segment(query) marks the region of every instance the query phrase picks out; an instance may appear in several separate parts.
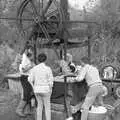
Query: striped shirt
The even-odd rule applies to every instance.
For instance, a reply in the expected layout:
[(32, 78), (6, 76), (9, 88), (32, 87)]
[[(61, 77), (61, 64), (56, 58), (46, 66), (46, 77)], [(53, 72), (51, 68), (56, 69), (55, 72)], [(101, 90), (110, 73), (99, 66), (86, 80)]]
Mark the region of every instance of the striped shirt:
[(47, 66), (43, 63), (41, 63), (37, 65), (31, 70), (28, 80), (32, 85), (34, 89), (35, 94), (37, 92), (39, 92), (40, 87), (45, 86), (42, 88), (46, 88), (44, 87), (49, 86), (52, 90), (53, 84), (53, 82), (54, 80), (51, 68)]

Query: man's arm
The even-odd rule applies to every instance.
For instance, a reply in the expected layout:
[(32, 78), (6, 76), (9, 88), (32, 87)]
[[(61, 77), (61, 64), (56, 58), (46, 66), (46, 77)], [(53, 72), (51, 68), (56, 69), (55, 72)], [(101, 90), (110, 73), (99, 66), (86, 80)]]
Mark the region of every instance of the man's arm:
[(53, 74), (51, 68), (49, 68), (48, 77), (49, 84), (52, 89), (53, 86), (54, 79)]
[(82, 81), (85, 77), (87, 70), (88, 69), (84, 66), (85, 67), (81, 68), (80, 73), (78, 75), (75, 79), (78, 81)]

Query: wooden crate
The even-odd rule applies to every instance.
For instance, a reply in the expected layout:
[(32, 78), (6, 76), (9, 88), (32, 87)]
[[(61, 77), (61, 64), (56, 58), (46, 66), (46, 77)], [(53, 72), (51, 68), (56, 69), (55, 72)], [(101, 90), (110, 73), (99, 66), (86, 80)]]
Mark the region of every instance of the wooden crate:
[(6, 80), (7, 78), (8, 80), (9, 89), (13, 92), (18, 95), (22, 93), (22, 86), (20, 80), (20, 74), (18, 73), (14, 73), (16, 74), (9, 74), (5, 76)]
[(18, 80), (8, 79), (9, 89), (17, 95), (21, 94), (22, 90), (21, 82)]

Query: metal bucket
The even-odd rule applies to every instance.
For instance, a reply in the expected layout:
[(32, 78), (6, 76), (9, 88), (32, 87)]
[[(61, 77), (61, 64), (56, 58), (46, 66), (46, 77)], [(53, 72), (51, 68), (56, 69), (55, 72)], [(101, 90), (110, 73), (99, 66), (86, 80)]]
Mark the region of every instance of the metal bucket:
[(91, 110), (89, 112), (88, 116), (88, 120), (104, 120), (106, 116), (107, 110), (105, 107), (101, 106), (96, 107), (92, 106)]

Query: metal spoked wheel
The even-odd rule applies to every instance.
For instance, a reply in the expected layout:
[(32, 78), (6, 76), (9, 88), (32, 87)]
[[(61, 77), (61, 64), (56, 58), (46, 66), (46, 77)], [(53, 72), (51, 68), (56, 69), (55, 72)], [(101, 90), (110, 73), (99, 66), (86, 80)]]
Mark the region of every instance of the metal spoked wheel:
[(119, 98), (120, 100), (120, 84), (116, 86), (115, 91), (115, 97)]
[(63, 25), (62, 22), (64, 18), (62, 10), (60, 7), (59, 3), (55, 0), (24, 0), (20, 6), (17, 12), (17, 25), (19, 30), (22, 35), (24, 35), (25, 39), (30, 39), (30, 36), (33, 34), (37, 34), (37, 36), (38, 38), (39, 36), (41, 44), (45, 44), (43, 43), (49, 42), (57, 38), (59, 33), (61, 30)]

